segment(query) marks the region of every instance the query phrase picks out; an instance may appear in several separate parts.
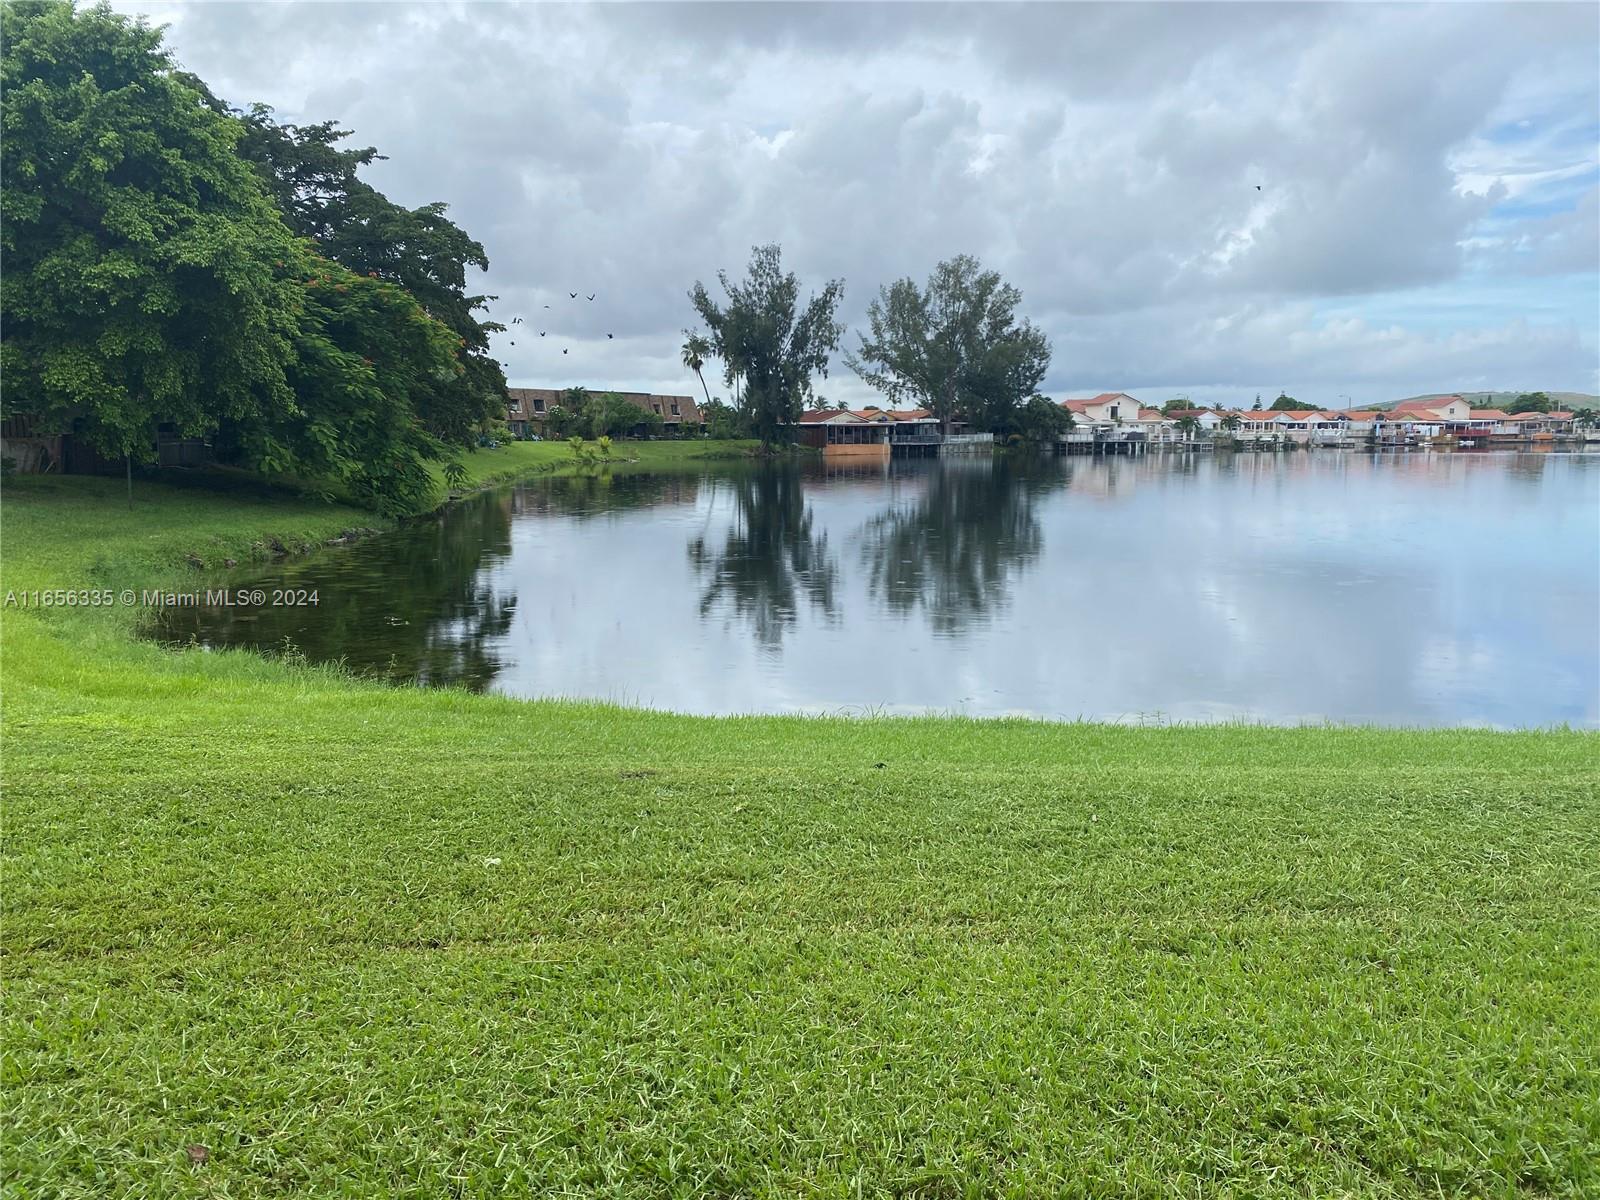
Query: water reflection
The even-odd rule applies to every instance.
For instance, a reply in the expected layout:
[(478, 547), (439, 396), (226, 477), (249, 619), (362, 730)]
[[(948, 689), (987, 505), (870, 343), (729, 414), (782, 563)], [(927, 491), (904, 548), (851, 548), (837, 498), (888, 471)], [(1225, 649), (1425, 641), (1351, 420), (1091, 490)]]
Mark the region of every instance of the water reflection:
[(691, 538), (687, 555), (703, 584), (698, 608), (702, 617), (725, 610), (746, 622), (762, 646), (776, 649), (797, 620), (803, 601), (830, 618), (834, 613), (838, 568), (830, 553), (826, 535), (816, 532), (798, 469), (778, 468), (718, 481), (713, 498), (732, 505), (733, 519), (715, 549), (704, 535)]
[(269, 568), (235, 584), (318, 589), (317, 609), (184, 608), (165, 615), (169, 639), (300, 652), (394, 680), (455, 684), (528, 696), (586, 696), (710, 713), (856, 709), (1183, 719), (1337, 720), (1416, 724), (1600, 724), (1600, 455), (1312, 453), (894, 463), (887, 467), (727, 468), (652, 476), (609, 471), (538, 481), (474, 500), (379, 539)]
[(355, 544), (335, 559), (325, 554), (282, 564), (256, 582), (267, 588), (316, 593), (315, 607), (283, 605), (207, 605), (169, 610), (160, 616), (161, 635), (172, 641), (197, 640), (208, 646), (242, 646), (273, 654), (299, 654), (315, 662), (337, 662), (356, 673), (401, 682), (486, 689), (504, 665), (500, 641), (509, 630), (519, 602), (515, 589), (505, 589), (484, 567), (510, 556), (514, 498), (504, 493), (478, 496), (446, 513), (409, 524), (402, 535)]
[(914, 476), (916, 499), (892, 504), (865, 524), (862, 552), (872, 596), (901, 617), (922, 610), (936, 634), (956, 637), (1005, 608), (1012, 575), (1038, 557), (1043, 541), (1033, 504), (1041, 493), (1067, 484), (1070, 472), (1036, 462), (971, 458), (927, 465)]
[(518, 517), (533, 515), (558, 515), (584, 519), (633, 510), (675, 505), (693, 505), (699, 495), (703, 479), (699, 474), (664, 474), (616, 473), (606, 467), (574, 475), (551, 478), (536, 485), (521, 487), (511, 493), (512, 513)]

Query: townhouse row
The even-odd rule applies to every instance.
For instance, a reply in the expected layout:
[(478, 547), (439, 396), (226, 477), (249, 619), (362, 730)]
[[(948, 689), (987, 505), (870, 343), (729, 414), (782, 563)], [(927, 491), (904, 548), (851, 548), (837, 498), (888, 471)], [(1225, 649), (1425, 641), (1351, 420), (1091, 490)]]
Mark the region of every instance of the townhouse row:
[(1148, 442), (1184, 442), (1226, 433), (1248, 440), (1268, 438), (1311, 444), (1340, 444), (1372, 440), (1427, 440), (1449, 438), (1464, 444), (1548, 440), (1579, 432), (1579, 415), (1569, 411), (1512, 414), (1496, 409), (1474, 409), (1460, 396), (1407, 401), (1389, 410), (1225, 410), (1196, 408), (1162, 411), (1144, 406), (1127, 393), (1105, 393), (1088, 400), (1067, 400), (1062, 404), (1074, 417), (1074, 435), (1080, 439), (1132, 438)]

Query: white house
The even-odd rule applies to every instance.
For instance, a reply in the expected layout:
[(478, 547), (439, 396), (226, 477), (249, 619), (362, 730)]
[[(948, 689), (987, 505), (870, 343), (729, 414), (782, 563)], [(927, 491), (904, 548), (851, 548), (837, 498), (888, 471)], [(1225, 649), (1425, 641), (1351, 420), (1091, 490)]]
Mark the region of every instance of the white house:
[(1147, 440), (1152, 442), (1173, 440), (1176, 420), (1167, 416), (1157, 409), (1141, 407), (1132, 422), (1126, 422), (1128, 427), (1144, 432)]
[(1138, 420), (1143, 406), (1134, 398), (1124, 393), (1105, 393), (1086, 400), (1067, 400), (1060, 403), (1074, 416), (1076, 423), (1100, 426), (1114, 426), (1130, 424)]
[(1283, 431), (1294, 440), (1301, 443), (1327, 442), (1340, 440), (1345, 436), (1346, 422), (1342, 413), (1318, 410), (1291, 410), (1279, 412), (1279, 416), (1285, 419), (1281, 423)]
[(1287, 414), (1281, 411), (1261, 409), (1235, 412), (1240, 421), (1239, 432), (1250, 434), (1273, 434), (1283, 432), (1287, 421)]
[(1398, 417), (1400, 414), (1414, 412), (1442, 418), (1445, 422), (1469, 420), (1473, 411), (1468, 402), (1458, 395), (1453, 395), (1431, 400), (1412, 400), (1398, 404), (1391, 410), (1391, 414)]
[(1176, 409), (1167, 414), (1174, 425), (1185, 418), (1193, 418), (1200, 432), (1208, 434), (1215, 432), (1221, 425), (1224, 414), (1213, 409), (1200, 408), (1196, 409)]

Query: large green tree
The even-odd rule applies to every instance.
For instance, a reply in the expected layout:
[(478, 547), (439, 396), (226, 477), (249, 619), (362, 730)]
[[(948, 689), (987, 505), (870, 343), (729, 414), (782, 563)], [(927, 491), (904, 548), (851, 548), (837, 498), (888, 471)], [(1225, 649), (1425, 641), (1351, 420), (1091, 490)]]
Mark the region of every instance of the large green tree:
[(844, 283), (833, 279), (801, 308), (797, 276), (782, 271), (780, 247), (771, 244), (754, 247), (745, 281), (734, 284), (724, 270), (717, 275), (727, 296), (726, 305), (717, 304), (698, 280), (689, 294), (692, 304), (709, 331), (713, 351), (723, 362), (727, 385), (744, 381), (738, 409), (764, 447), (778, 441), (799, 419), (815, 375), (827, 376), (829, 355), (836, 350), (844, 328), (834, 320)]
[(645, 409), (614, 392), (604, 392), (589, 398), (583, 412), (583, 426), (590, 437), (610, 436), (615, 437), (624, 436), (634, 429), (641, 427), (645, 436), (659, 436), (664, 426), (664, 418), (659, 414)]
[(209, 433), (229, 419), (269, 423), (293, 413), (295, 402), (287, 373), (293, 361), (301, 301), (297, 269), (306, 259), (249, 166), (235, 151), (242, 127), (203, 105), (197, 92), (175, 72), (158, 32), (100, 6), (76, 10), (69, 3), (50, 1), (0, 4), (0, 87), (4, 92), (3, 280), (0, 284), (0, 348), (7, 414), (28, 414), (44, 429), (74, 433), (107, 454), (147, 458), (163, 423), (187, 434)]
[(443, 448), (419, 415), (440, 384), (461, 370), (455, 356), (458, 340), (444, 324), (426, 315), (409, 294), (394, 284), (355, 273), (322, 259), (303, 283), (305, 305), (296, 338), (296, 355), (289, 375), (298, 402), (292, 418), (256, 427), (242, 425), (238, 435), (247, 450), (245, 457), (270, 469), (294, 470), (312, 477), (341, 480), (360, 498), (386, 512), (408, 513), (426, 506), (434, 486), (425, 461), (442, 457)]
[(1016, 316), (1022, 293), (971, 256), (961, 255), (938, 264), (923, 288), (907, 277), (883, 288), (868, 308), (869, 334), (861, 335), (858, 352), (846, 356), (850, 365), (868, 383), (896, 402), (908, 399), (930, 410), (947, 430), (951, 420), (961, 416), (982, 430), (1003, 431), (1012, 428), (1017, 411), (1036, 391), (1048, 369), (1052, 352), (1044, 332)]
[(82, 9), (48, 0), (0, 6), (6, 169), (3, 192), (5, 271), (1, 289), (6, 413), (28, 414), (43, 429), (70, 432), (107, 453), (147, 458), (160, 428), (213, 436), (221, 456), (250, 467), (339, 483), (388, 511), (409, 511), (432, 494), (427, 459), (441, 457), (439, 397), (467, 373), (457, 354), (463, 340), (396, 282), (332, 262), (287, 226), (258, 172), (238, 153), (248, 131), (173, 65), (156, 32), (101, 5)]
[(1025, 441), (1041, 445), (1051, 444), (1064, 435), (1073, 427), (1074, 419), (1069, 411), (1042, 394), (1036, 394), (1018, 409), (1013, 424), (1016, 432)]
[(1507, 411), (1512, 414), (1531, 412), (1547, 413), (1555, 410), (1555, 405), (1546, 392), (1540, 392), (1519, 394), (1507, 407)]
[(488, 270), (485, 248), (446, 216), (447, 205), (435, 202), (411, 210), (394, 202), (358, 176), (360, 171), (381, 157), (375, 148), (341, 146), (351, 133), (332, 120), (302, 126), (276, 121), (269, 107), (259, 104), (235, 111), (211, 96), (210, 105), (237, 116), (245, 129), (238, 150), (255, 166), (293, 231), (315, 242), (318, 253), (357, 273), (392, 282), (408, 291), (429, 315), (456, 333), (460, 369), (439, 380), (418, 399), (418, 412), (427, 430), (453, 443), (471, 445), (485, 422), (504, 417), (506, 381), (501, 366), (490, 354), (490, 335), (505, 327), (480, 315), (494, 297), (467, 291), (469, 272)]

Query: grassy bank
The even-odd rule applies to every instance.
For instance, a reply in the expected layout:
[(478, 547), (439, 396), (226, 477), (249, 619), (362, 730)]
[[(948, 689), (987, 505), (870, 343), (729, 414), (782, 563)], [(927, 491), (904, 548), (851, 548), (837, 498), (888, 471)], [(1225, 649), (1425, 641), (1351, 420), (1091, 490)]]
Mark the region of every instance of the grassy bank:
[[(31, 611), (0, 609), (4, 742), (4, 1189), (15, 1196), (522, 1195), (1304, 1196), (1593, 1195), (1600, 1186), (1600, 814), (1593, 735), (1064, 726), (1015, 721), (707, 719), (379, 687), (242, 654), (172, 653), (132, 640), (129, 609)], [(366, 514), (280, 498), (145, 489), (131, 515), (115, 480), (24, 480), (5, 487), (0, 589), (150, 587), (194, 579), (197, 569), (373, 524)]]
[[(511, 442), (494, 449), (479, 449), (460, 458), (471, 486), (479, 487), (537, 474), (567, 469), (574, 465), (574, 456), (566, 443), (559, 441)], [(745, 440), (726, 441), (703, 439), (679, 441), (617, 441), (604, 465), (613, 471), (632, 470), (673, 469), (708, 461), (750, 458), (758, 444)]]

